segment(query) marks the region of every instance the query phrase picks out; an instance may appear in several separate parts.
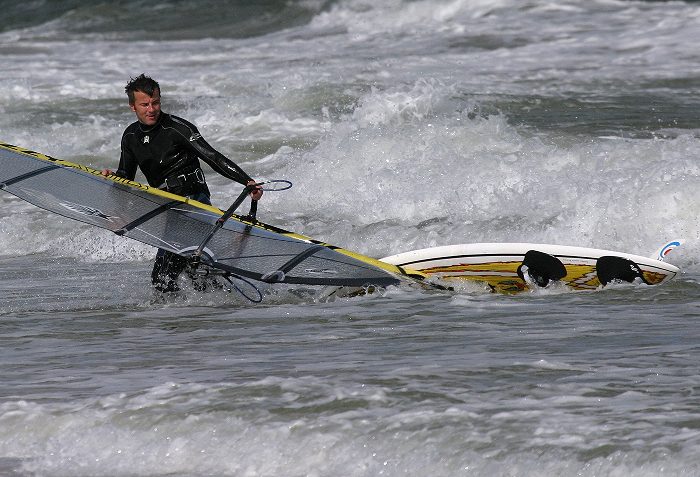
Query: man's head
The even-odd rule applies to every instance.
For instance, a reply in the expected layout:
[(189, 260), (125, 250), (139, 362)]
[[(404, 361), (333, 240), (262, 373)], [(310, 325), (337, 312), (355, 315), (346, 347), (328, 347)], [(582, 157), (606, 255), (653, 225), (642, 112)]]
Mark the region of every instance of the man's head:
[(158, 82), (149, 77), (142, 74), (135, 78), (131, 78), (124, 89), (128, 96), (131, 109), (135, 112), (138, 120), (144, 125), (151, 126), (157, 123), (161, 113), (160, 102), (160, 88)]

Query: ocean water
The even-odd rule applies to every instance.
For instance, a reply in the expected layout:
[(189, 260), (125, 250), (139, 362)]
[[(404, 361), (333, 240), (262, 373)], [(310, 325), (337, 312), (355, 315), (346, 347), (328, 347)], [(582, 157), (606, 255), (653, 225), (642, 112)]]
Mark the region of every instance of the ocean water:
[[(648, 255), (669, 238), (684, 238), (687, 242), (668, 257), (683, 273), (663, 287), (632, 285), (579, 293), (556, 289), (503, 297), (475, 286), (448, 293), (395, 287), (371, 295), (330, 300), (314, 287), (266, 287), (260, 305), (221, 291), (162, 299), (149, 288), (152, 248), (48, 213), (0, 192), (0, 476), (700, 476), (700, 263), (700, 161), (700, 3), (691, 1), (575, 0), (364, 0), (103, 2), (34, 0), (22, 3), (3, 1), (0, 31), (0, 140), (96, 168), (116, 167), (122, 130), (133, 120), (123, 89), (129, 78), (145, 72), (161, 82), (164, 109), (196, 123), (207, 140), (256, 178), (291, 180), (291, 190), (265, 194), (257, 216), (263, 221), (375, 257), (431, 246), (478, 242), (532, 242), (587, 246)], [(209, 171), (213, 203), (226, 209), (241, 187)]]

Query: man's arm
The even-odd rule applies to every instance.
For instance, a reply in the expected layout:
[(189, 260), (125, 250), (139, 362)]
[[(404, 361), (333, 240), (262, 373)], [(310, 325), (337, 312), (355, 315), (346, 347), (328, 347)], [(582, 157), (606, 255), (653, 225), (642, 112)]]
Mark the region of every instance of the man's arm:
[(129, 150), (122, 148), (119, 166), (115, 174), (120, 177), (128, 179), (133, 181), (135, 177), (137, 169), (138, 164), (136, 160)]
[(104, 169), (102, 172), (103, 175), (113, 174), (133, 181), (135, 177), (138, 165), (138, 162), (131, 151), (125, 143), (125, 136), (122, 137), (120, 160), (116, 173), (109, 169)]
[[(197, 129), (193, 124), (181, 118), (175, 116), (169, 115), (186, 146), (197, 156), (203, 160), (208, 164), (217, 172), (222, 175), (243, 185), (248, 185), (256, 183), (245, 171), (206, 142)], [(263, 193), (262, 188), (257, 187), (249, 194), (253, 200), (259, 200)]]
[[(189, 147), (193, 149), (197, 155), (210, 165), (215, 171), (222, 175), (243, 185), (245, 185), (253, 179), (236, 164), (215, 149), (204, 140), (200, 135), (197, 134), (192, 136), (188, 142)], [(196, 140), (191, 140), (197, 136)]]
[[(202, 136), (196, 131), (192, 134), (188, 142), (188, 146), (194, 150), (198, 157), (202, 158), (208, 164), (217, 172), (222, 175), (243, 185), (248, 185), (256, 183), (251, 177), (236, 164), (219, 152), (206, 142)], [(253, 200), (259, 200), (263, 194), (262, 188), (258, 187), (252, 191), (250, 195)]]

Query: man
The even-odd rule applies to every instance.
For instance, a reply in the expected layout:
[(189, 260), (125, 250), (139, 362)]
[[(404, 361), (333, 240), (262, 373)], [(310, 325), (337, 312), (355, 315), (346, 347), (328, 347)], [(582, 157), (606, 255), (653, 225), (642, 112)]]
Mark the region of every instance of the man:
[[(243, 185), (255, 184), (254, 180), (238, 166), (217, 151), (204, 140), (194, 125), (183, 119), (161, 111), (161, 100), (159, 83), (142, 73), (128, 82), (125, 89), (131, 110), (135, 113), (137, 121), (128, 126), (122, 135), (120, 163), (115, 175), (131, 180), (135, 178), (136, 171), (139, 167), (150, 185), (180, 195), (186, 196), (210, 205), (210, 194), (199, 161), (200, 157), (218, 173)], [(157, 289), (165, 292), (178, 290), (176, 282), (178, 276), (188, 265), (187, 259), (174, 253), (159, 249), (152, 272), (152, 282)], [(263, 191), (258, 187), (250, 195), (255, 202), (261, 198)], [(102, 173), (107, 175), (113, 172), (106, 168)]]

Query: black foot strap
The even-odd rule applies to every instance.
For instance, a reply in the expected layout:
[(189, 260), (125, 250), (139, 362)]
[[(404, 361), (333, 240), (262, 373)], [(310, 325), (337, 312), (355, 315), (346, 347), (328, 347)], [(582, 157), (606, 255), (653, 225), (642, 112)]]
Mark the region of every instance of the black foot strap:
[(641, 279), (644, 283), (648, 283), (644, 277), (641, 268), (633, 261), (622, 257), (614, 256), (602, 256), (597, 260), (596, 265), (597, 274), (599, 282), (604, 286), (615, 280), (632, 283), (637, 278)]
[(518, 276), (525, 281), (524, 272), (528, 274), (529, 278), (533, 281), (540, 287), (545, 287), (552, 281), (559, 280), (566, 276), (567, 272), (562, 262), (555, 257), (549, 254), (535, 250), (529, 250), (525, 255), (522, 263), (517, 270)]

